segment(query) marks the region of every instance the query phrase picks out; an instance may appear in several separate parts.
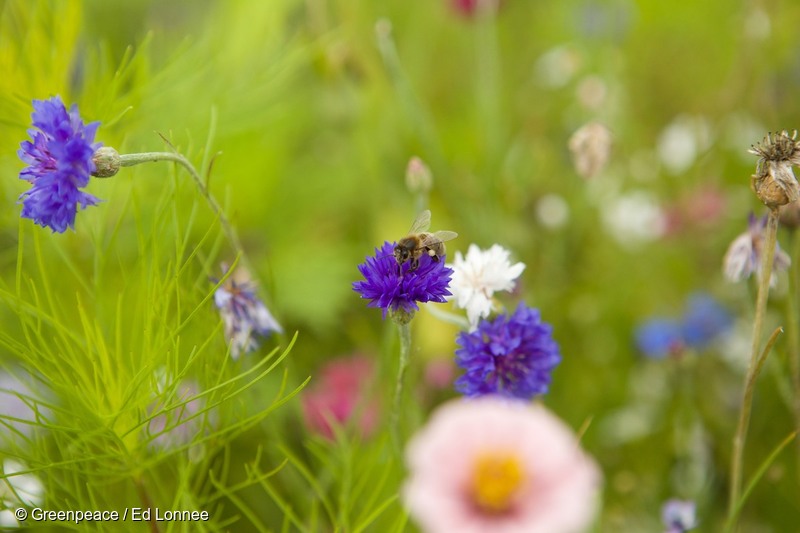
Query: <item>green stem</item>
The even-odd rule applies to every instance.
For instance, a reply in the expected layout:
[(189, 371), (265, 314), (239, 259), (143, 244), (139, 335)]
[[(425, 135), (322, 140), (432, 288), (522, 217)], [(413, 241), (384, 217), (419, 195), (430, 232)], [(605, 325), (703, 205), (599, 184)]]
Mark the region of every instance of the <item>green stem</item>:
[(422, 155), (431, 162), (434, 168), (445, 168), (445, 157), (433, 119), (424, 107), (415, 93), (411, 84), (403, 69), (392, 35), (392, 26), (390, 21), (386, 19), (380, 19), (375, 27), (378, 49), (390, 81), (398, 97), (399, 105), (403, 107), (404, 115), (410, 119), (411, 126), (415, 128), (421, 143), (427, 153)]
[(253, 271), (247, 260), (246, 254), (236, 232), (219, 204), (195, 168), (187, 158), (178, 152), (145, 152), (147, 153), (120, 154), (120, 167), (128, 167), (144, 163), (168, 161), (181, 165), (190, 175), (211, 208), (214, 215), (218, 217), (224, 233), (246, 268), (252, 275)]
[(399, 450), (401, 442), (400, 435), (400, 415), (405, 376), (410, 356), (411, 338), (410, 327), (410, 323), (398, 323), (398, 330), (400, 338), (400, 353), (398, 375), (395, 390), (391, 420), (391, 429), (396, 448)]
[[(798, 316), (798, 283), (800, 275), (800, 231), (794, 229), (792, 236), (792, 252), (791, 256), (792, 262), (791, 269), (789, 273), (789, 293), (786, 299), (787, 303), (787, 332), (788, 348), (787, 352), (792, 390), (792, 404), (795, 421), (795, 430), (800, 432), (800, 316)], [(797, 445), (798, 465), (800, 465), (800, 440)], [(800, 466), (797, 473), (800, 481)]]
[(762, 252), (761, 265), (754, 321), (751, 356), (745, 379), (745, 384), (737, 429), (733, 442), (733, 450), (731, 468), (731, 481), (728, 512), (729, 521), (734, 516), (741, 494), (744, 446), (749, 425), (755, 382), (763, 360), (760, 349), (763, 324), (768, 296), (776, 245), (778, 222), (778, 211), (774, 209), (769, 213)]

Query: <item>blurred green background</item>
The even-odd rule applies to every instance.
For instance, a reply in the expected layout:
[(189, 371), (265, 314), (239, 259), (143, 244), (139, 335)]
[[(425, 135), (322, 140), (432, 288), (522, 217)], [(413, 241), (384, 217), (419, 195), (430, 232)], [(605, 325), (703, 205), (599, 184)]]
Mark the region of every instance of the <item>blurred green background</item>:
[[(53, 288), (57, 299), (70, 300), (75, 294), (136, 291), (123, 267), (138, 261), (167, 262), (166, 257), (140, 258), (142, 234), (173, 239), (174, 226), (187, 232), (187, 242), (200, 242), (215, 218), (184, 173), (167, 171), (167, 165), (137, 167), (88, 186), (104, 202), (79, 214), (75, 231), (56, 236), (19, 218), (18, 197), (25, 189), (16, 152), (29, 126), (32, 100), (60, 94), (67, 104), (77, 103), (85, 121), (102, 121), (97, 139), (123, 153), (165, 150), (159, 132), (197, 163), (216, 152), (210, 184), (243, 240), (268, 305), (288, 333), (300, 332), (286, 365), (295, 386), (336, 356), (360, 352), (376, 355), (387, 384), (395, 371), (393, 330), (351, 290), (358, 264), (385, 240), (401, 238), (418, 210), (404, 179), (407, 160), (418, 155), (430, 166), (435, 180), (430, 199), (434, 228), (458, 231), (448, 253), (499, 243), (527, 265), (516, 292), (503, 300), (510, 309), (522, 299), (552, 324), (564, 357), (544, 402), (575, 429), (591, 420), (582, 442), (606, 474), (600, 531), (658, 531), (660, 503), (673, 496), (698, 500), (702, 531), (718, 531), (725, 511), (730, 450), (748, 352), (754, 288), (724, 281), (720, 270), (727, 244), (745, 230), (748, 212), (765, 212), (748, 188), (756, 158), (746, 150), (770, 131), (799, 126), (800, 4), (788, 1), (701, 2), (504, 0), (494, 17), (466, 16), (446, 0), (92, 1), (75, 2), (6, 0), (0, 3), (0, 199), (0, 277), (13, 287), (20, 235), (37, 232), (46, 266), (57, 272), (66, 260), (72, 272)], [(649, 361), (636, 352), (632, 338), (635, 326), (652, 316), (678, 316), (692, 291), (710, 292), (739, 318), (736, 334), (743, 338), (679, 360)], [(745, 481), (793, 427), (786, 371), (786, 339), (781, 339), (759, 383), (746, 455)], [(792, 444), (774, 462), (744, 509), (742, 531), (789, 532), (800, 523), (800, 492), (797, 450)], [(568, 147), (569, 136), (588, 121), (600, 121), (612, 131), (613, 145), (608, 166), (588, 180), (576, 174)], [(414, 321), (413, 379), (419, 380), (426, 360), (452, 357), (457, 330), (423, 310)], [(194, 269), (196, 295), (221, 260), (232, 260), (233, 250), (217, 236)], [(773, 293), (767, 327), (779, 325), (789, 294), (785, 277)], [(283, 430), (298, 424), (299, 407), (294, 400), (277, 415)], [(167, 203), (186, 224), (164, 225), (157, 214)], [(0, 317), (9, 335), (15, 335), (14, 309), (4, 305)], [(411, 399), (417, 422), (431, 408)], [(215, 327), (211, 306), (197, 331)], [(791, 251), (793, 234), (783, 229), (778, 239)], [(98, 250), (107, 256), (103, 276), (98, 271)], [(213, 115), (217, 121), (206, 152)]]

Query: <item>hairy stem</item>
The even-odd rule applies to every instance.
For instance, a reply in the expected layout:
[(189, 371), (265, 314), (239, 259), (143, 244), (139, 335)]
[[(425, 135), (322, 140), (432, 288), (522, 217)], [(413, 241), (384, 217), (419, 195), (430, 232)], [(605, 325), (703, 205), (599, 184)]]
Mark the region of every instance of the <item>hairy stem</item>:
[(220, 205), (208, 189), (200, 174), (186, 157), (176, 152), (145, 152), (147, 153), (124, 154), (120, 155), (120, 165), (125, 168), (143, 163), (167, 161), (179, 164), (189, 173), (214, 213), (218, 218), (226, 237), (246, 268), (252, 272), (245, 253), (237, 234)]
[(396, 448), (399, 450), (401, 442), (400, 435), (400, 416), (405, 376), (410, 356), (411, 338), (410, 327), (410, 323), (398, 323), (398, 330), (400, 338), (400, 353), (398, 375), (395, 390), (391, 420), (391, 429)]
[(763, 360), (760, 349), (762, 332), (776, 245), (778, 222), (778, 210), (772, 209), (769, 214), (767, 226), (765, 230), (764, 241), (762, 252), (760, 275), (757, 296), (753, 332), (751, 356), (746, 375), (739, 420), (733, 443), (733, 450), (731, 468), (731, 479), (728, 514), (730, 520), (733, 516), (741, 495), (743, 468), (743, 453), (749, 424), (756, 379)]

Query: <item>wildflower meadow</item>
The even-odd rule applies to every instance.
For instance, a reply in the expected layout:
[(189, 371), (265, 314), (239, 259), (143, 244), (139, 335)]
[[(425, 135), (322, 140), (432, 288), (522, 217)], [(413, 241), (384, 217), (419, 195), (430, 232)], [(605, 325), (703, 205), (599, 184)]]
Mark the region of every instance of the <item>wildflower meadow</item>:
[(799, 4), (787, 1), (673, 3), (624, 0), (349, 0), (0, 0), (0, 327), (0, 531), (504, 533), (661, 532), (797, 533), (800, 529), (800, 139)]

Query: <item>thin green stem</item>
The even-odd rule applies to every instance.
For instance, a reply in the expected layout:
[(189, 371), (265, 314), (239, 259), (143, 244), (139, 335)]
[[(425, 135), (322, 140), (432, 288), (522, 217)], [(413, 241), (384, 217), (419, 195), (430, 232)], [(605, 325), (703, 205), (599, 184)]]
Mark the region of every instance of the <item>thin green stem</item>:
[(186, 157), (176, 152), (145, 152), (147, 153), (124, 154), (120, 155), (120, 167), (128, 167), (144, 163), (168, 161), (179, 164), (189, 173), (214, 213), (218, 218), (226, 237), (244, 264), (245, 268), (252, 273), (251, 267), (237, 234), (220, 205), (208, 189), (200, 174)]
[(410, 357), (411, 338), (410, 327), (410, 323), (398, 323), (398, 329), (400, 340), (400, 351), (398, 375), (395, 390), (391, 420), (391, 429), (396, 448), (399, 450), (401, 442), (400, 435), (400, 416), (405, 377)]
[[(786, 302), (788, 348), (787, 353), (792, 389), (792, 404), (795, 421), (795, 430), (800, 432), (800, 315), (798, 315), (798, 283), (800, 279), (800, 232), (796, 228), (792, 233), (792, 252), (791, 256), (792, 262), (791, 269), (789, 273), (789, 292)], [(798, 465), (800, 465), (800, 441), (797, 443)], [(800, 466), (796, 472), (800, 481)]]
[(444, 168), (446, 159), (432, 118), (415, 93), (411, 84), (405, 73), (393, 39), (391, 22), (386, 19), (380, 19), (375, 27), (378, 49), (390, 81), (397, 94), (399, 103), (404, 109), (404, 115), (408, 117), (412, 125), (416, 130), (422, 145), (426, 150), (425, 158), (431, 161), (434, 168)]
[(729, 497), (728, 518), (732, 520), (740, 499), (743, 469), (743, 453), (749, 424), (756, 378), (763, 362), (761, 355), (761, 338), (771, 277), (777, 237), (778, 219), (778, 211), (773, 209), (769, 213), (762, 252), (761, 265), (754, 321), (751, 356), (745, 379), (745, 384), (737, 429), (733, 442), (733, 450), (731, 468), (731, 483)]

